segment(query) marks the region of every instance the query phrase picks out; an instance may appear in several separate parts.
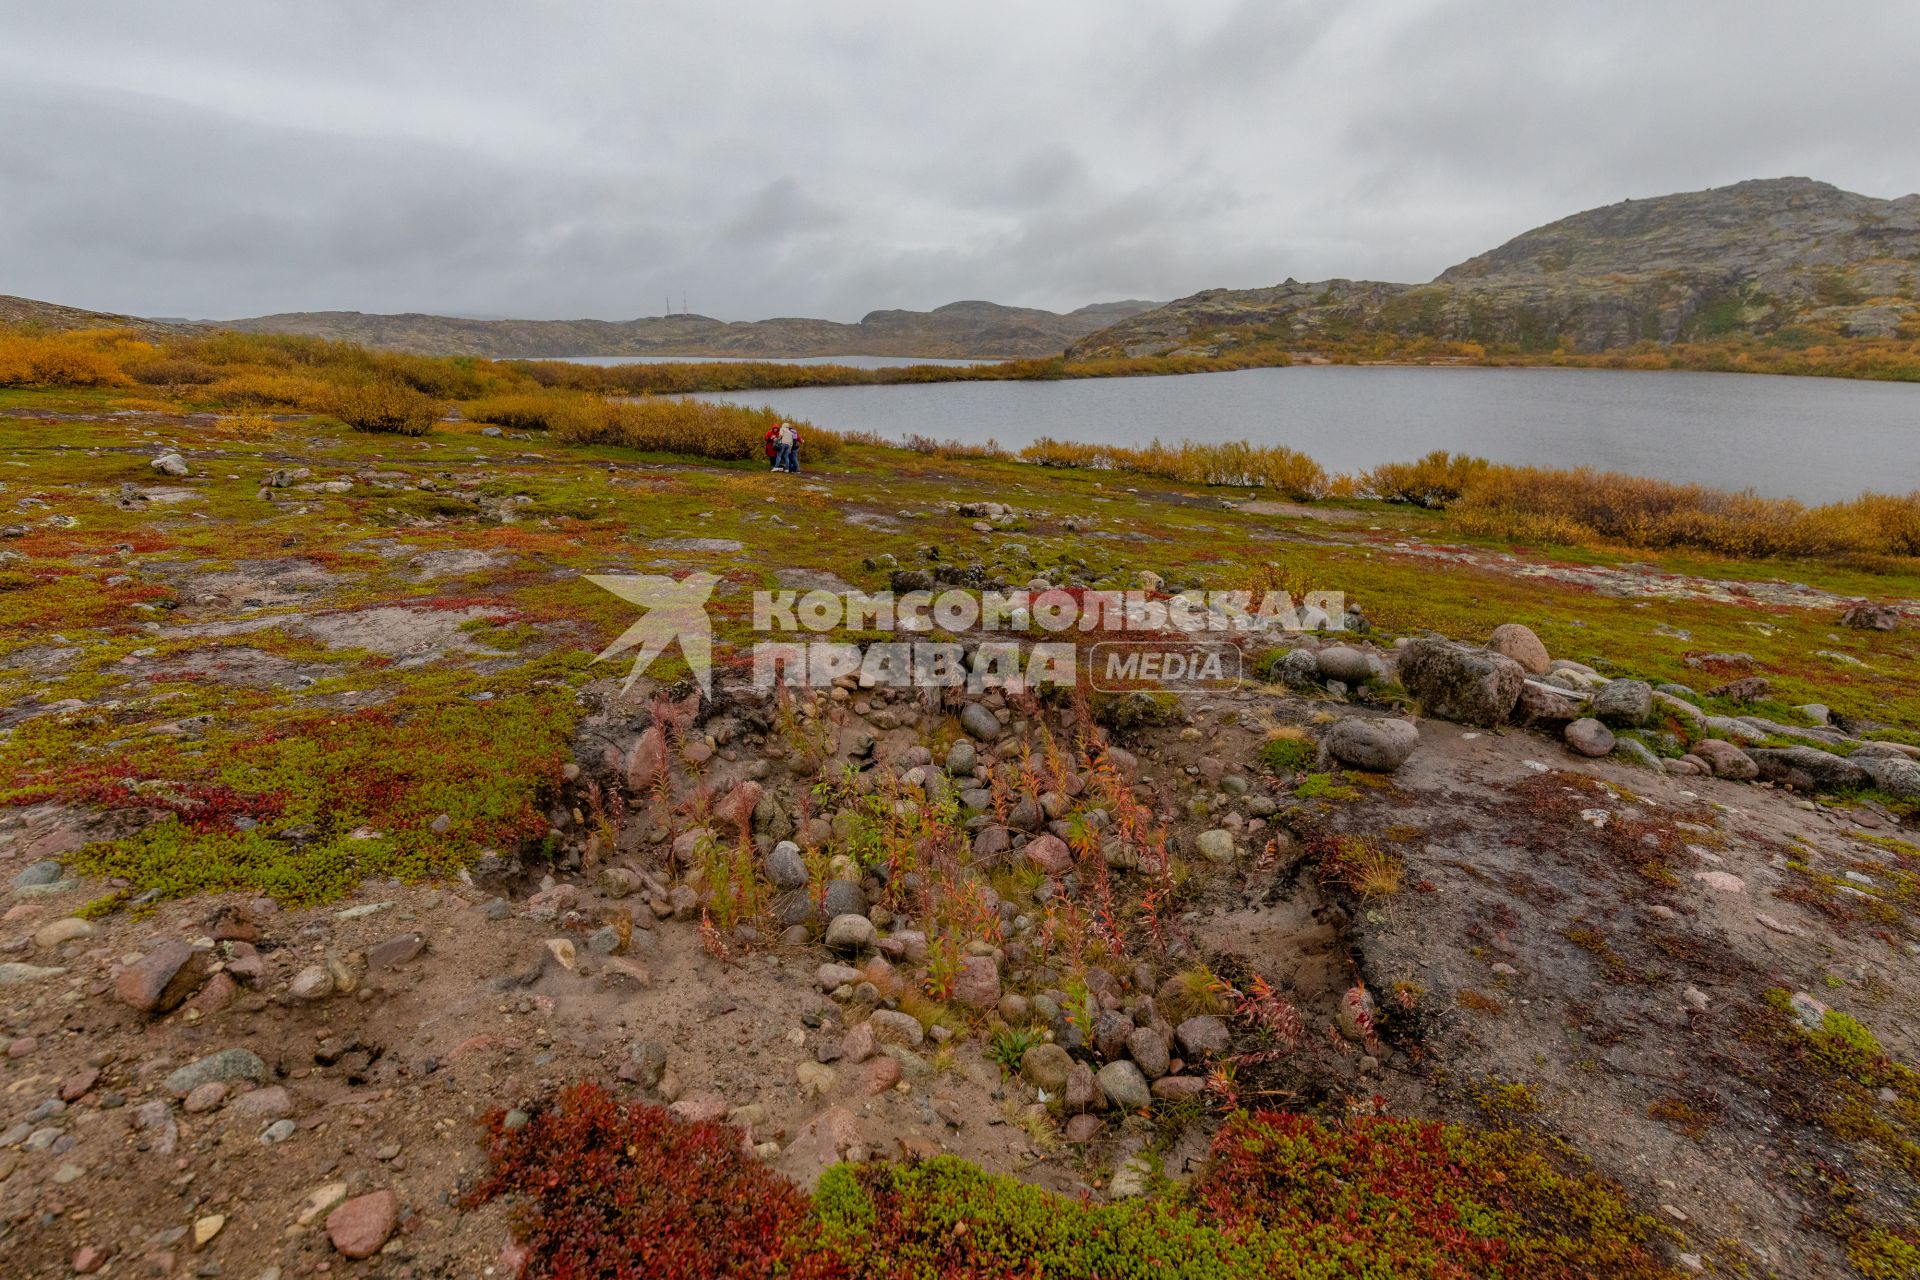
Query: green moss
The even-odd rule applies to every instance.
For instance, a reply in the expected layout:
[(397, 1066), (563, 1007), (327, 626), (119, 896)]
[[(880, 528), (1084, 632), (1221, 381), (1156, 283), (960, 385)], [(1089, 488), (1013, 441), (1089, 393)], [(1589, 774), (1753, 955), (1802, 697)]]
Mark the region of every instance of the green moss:
[(1869, 740), (1882, 741), (1920, 747), (1920, 731), (1904, 729), (1876, 729), (1861, 735)]
[[(82, 652), (63, 672), (0, 669), (0, 702), (83, 700), (87, 709), (23, 720), (0, 745), (0, 803), (55, 797), (111, 803), (114, 780), (172, 789), (187, 830), (166, 838), (186, 852), (219, 832), (199, 830), (183, 810), (214, 796), (306, 864), (296, 882), (345, 883), (356, 866), (428, 874), (509, 837), (563, 736), (534, 733), (541, 750), (522, 755), (514, 734), (443, 712), (488, 692), (550, 703), (556, 727), (577, 718), (571, 690), (591, 675), (583, 660), (631, 620), (631, 609), (576, 577), (608, 568), (680, 573), (691, 557), (653, 543), (690, 534), (739, 540), (742, 551), (697, 554), (729, 584), (715, 599), (716, 640), (723, 660), (752, 638), (746, 592), (772, 583), (771, 565), (836, 572), (871, 590), (885, 584), (880, 556), (911, 565), (930, 542), (949, 560), (994, 559), (947, 503), (956, 491), (1044, 490), (1044, 513), (1021, 538), (1033, 563), (1118, 582), (1146, 563), (1176, 582), (1206, 589), (1343, 588), (1384, 634), (1484, 635), (1496, 623), (1525, 615), (1554, 653), (1604, 657), (1651, 680), (1697, 680), (1684, 655), (1706, 649), (1752, 651), (1784, 707), (1804, 700), (1910, 727), (1920, 723), (1920, 652), (1874, 632), (1833, 638), (1827, 614), (1684, 598), (1662, 602), (1659, 617), (1690, 640), (1655, 634), (1641, 603), (1506, 570), (1405, 553), (1398, 542), (1504, 549), (1511, 544), (1463, 536), (1450, 514), (1370, 501), (1323, 504), (1361, 517), (1349, 525), (1234, 513), (1192, 485), (1103, 474), (849, 444), (820, 475), (830, 493), (778, 484), (762, 473), (708, 465), (646, 466), (620, 447), (515, 442), (447, 429), (418, 440), (353, 433), (331, 421), (280, 422), (268, 441), (215, 439), (196, 421), (158, 416), (60, 421), (60, 448), (48, 450), (45, 422), (0, 417), (0, 461), (30, 465), (52, 513), (76, 518), (70, 530), (37, 523), (1, 548), (18, 556), (0, 568), (0, 654), (44, 644), (51, 631)], [(488, 650), (418, 667), (366, 649), (327, 649), (291, 615), (371, 607), (483, 610), (463, 636)], [(1566, 559), (1749, 582), (1787, 577), (1843, 596), (1920, 596), (1920, 576), (1908, 565), (1791, 564), (1581, 547)], [(335, 576), (284, 606), (223, 610), (195, 605), (195, 583), (207, 574), (284, 559), (303, 560)], [(99, 499), (123, 483), (152, 484), (142, 453), (166, 442), (198, 459), (190, 502), (128, 511)], [(232, 686), (185, 671), (219, 648), (260, 651), (307, 668), (299, 687)], [(321, 479), (372, 472), (437, 488), (390, 488), (362, 479), (344, 496), (285, 490), (270, 504), (254, 496), (266, 473), (295, 460)], [(501, 757), (470, 812), (438, 785), (430, 763), (469, 754)], [(926, 516), (891, 530), (852, 525), (838, 509), (852, 495), (877, 492)], [(498, 562), (455, 579), (425, 579), (413, 565), (415, 551), (484, 550)], [(263, 851), (227, 827), (216, 880), (258, 881)], [(375, 704), (400, 727), (394, 750), (367, 746), (340, 708)], [(280, 839), (316, 794), (344, 795), (343, 816), (303, 842)], [(176, 623), (281, 615), (280, 625), (221, 639), (169, 635)], [(1173, 719), (1180, 707), (1168, 694), (1107, 699), (1122, 725)], [(22, 392), (0, 401), (43, 408), (112, 405), (112, 395)], [(407, 829), (444, 811), (457, 821), (445, 854), (414, 843)], [(1300, 794), (1325, 803), (1358, 795), (1346, 778), (1313, 775)], [(1275, 744), (1262, 763), (1303, 773), (1312, 747)], [(111, 855), (156, 879), (161, 860), (130, 846)], [(303, 756), (300, 740), (347, 747), (336, 764)], [(353, 797), (355, 777), (385, 789), (378, 804)], [(1841, 667), (1815, 653), (1830, 648), (1856, 656), (1867, 668)], [(580, 655), (577, 670), (542, 666), (560, 652)], [(359, 824), (381, 831), (379, 840), (342, 841)], [(1128, 533), (1124, 548), (1086, 531)], [(654, 674), (684, 669), (677, 656)]]
[(73, 913), (78, 917), (91, 920), (103, 918), (116, 912), (131, 895), (125, 890), (118, 890), (94, 899), (85, 904)]
[(1748, 1037), (1771, 1048), (1774, 1076), (1768, 1083), (1785, 1116), (1817, 1127), (1830, 1139), (1847, 1144), (1847, 1162), (1860, 1167), (1850, 1174), (1831, 1162), (1804, 1184), (1821, 1204), (1813, 1222), (1842, 1240), (1864, 1275), (1913, 1276), (1897, 1269), (1914, 1243), (1907, 1221), (1914, 1184), (1920, 1180), (1920, 1075), (1888, 1055), (1876, 1036), (1855, 1018), (1838, 1010), (1827, 1010), (1817, 1027), (1806, 1027), (1785, 988), (1773, 988), (1763, 994), (1765, 1009)]
[(124, 839), (92, 845), (73, 856), (72, 866), (83, 873), (126, 877), (136, 889), (155, 889), (169, 896), (200, 891), (248, 890), (295, 904), (329, 900), (371, 874), (411, 880), (454, 873), (484, 852), (545, 834), (541, 793), (556, 784), (577, 710), (566, 675), (577, 662), (559, 662), (508, 677), (490, 681), (464, 671), (442, 670), (402, 696), (365, 711), (325, 714), (258, 707), (253, 721), (211, 735), (194, 754), (148, 748), (40, 785), (110, 805), (148, 804), (156, 797), (177, 797), (174, 815)]
[(1876, 1227), (1862, 1233), (1847, 1243), (1847, 1257), (1853, 1267), (1869, 1280), (1913, 1280), (1920, 1275), (1920, 1241), (1910, 1234), (1902, 1235), (1883, 1227)]
[(1361, 793), (1357, 788), (1336, 783), (1332, 773), (1309, 773), (1295, 786), (1294, 793), (1298, 799), (1319, 799), (1338, 802), (1345, 802), (1359, 799)]
[(1155, 690), (1136, 690), (1122, 693), (1097, 693), (1092, 700), (1093, 713), (1100, 723), (1125, 740), (1147, 729), (1171, 723), (1177, 713), (1178, 697), (1170, 692)]
[(1317, 761), (1319, 745), (1310, 738), (1276, 737), (1265, 741), (1260, 748), (1260, 761), (1268, 769), (1276, 773), (1291, 773), (1307, 770)]
[(852, 1276), (881, 1275), (917, 1280), (1018, 1275), (1043, 1280), (1092, 1277), (1189, 1278), (1272, 1276), (1294, 1280), (1448, 1275), (1502, 1278), (1667, 1276), (1646, 1246), (1659, 1228), (1624, 1204), (1617, 1190), (1588, 1176), (1562, 1171), (1548, 1148), (1519, 1134), (1378, 1118), (1327, 1127), (1304, 1117), (1264, 1113), (1234, 1117), (1216, 1139), (1208, 1169), (1190, 1185), (1157, 1197), (1100, 1204), (1068, 1200), (947, 1156), (912, 1165), (836, 1166), (825, 1173), (815, 1197), (816, 1232), (804, 1239), (809, 1260), (831, 1259)]
[(1878, 1041), (1868, 1029), (1851, 1016), (1838, 1010), (1829, 1010), (1824, 1014), (1821, 1029), (1811, 1032), (1815, 1056), (1831, 1070), (1848, 1076), (1870, 1086), (1878, 1086), (1893, 1069)]
[(1616, 737), (1637, 742), (1646, 747), (1657, 756), (1663, 758), (1678, 758), (1686, 753), (1688, 743), (1684, 737), (1677, 734), (1671, 739), (1658, 732), (1651, 732), (1635, 729), (1616, 729)]
[(1920, 859), (1920, 846), (1895, 837), (1863, 832), (1853, 836), (1857, 840), (1891, 851), (1903, 858)]
[(477, 618), (462, 624), (461, 630), (473, 638), (475, 642), (495, 651), (515, 651), (523, 648), (539, 639), (542, 633), (540, 628), (526, 623), (519, 623), (501, 626), (483, 618)]
[(1507, 1114), (1530, 1114), (1538, 1110), (1538, 1101), (1531, 1087), (1523, 1082), (1505, 1082), (1489, 1081), (1477, 1094), (1480, 1107), (1491, 1116), (1499, 1116)]
[(1028, 1274), (1041, 1277), (1110, 1277), (1114, 1280), (1224, 1280), (1257, 1272), (1262, 1252), (1202, 1223), (1194, 1213), (1162, 1199), (1138, 1200), (1107, 1206), (1081, 1206), (1012, 1179), (997, 1178), (953, 1157), (940, 1157), (922, 1164), (858, 1170), (841, 1165), (827, 1171), (816, 1195), (820, 1247), (844, 1263), (853, 1275), (888, 1275), (904, 1280), (936, 1280), (956, 1274), (949, 1261), (955, 1248), (974, 1265), (959, 1275), (1005, 1274), (997, 1268), (1018, 1264)]

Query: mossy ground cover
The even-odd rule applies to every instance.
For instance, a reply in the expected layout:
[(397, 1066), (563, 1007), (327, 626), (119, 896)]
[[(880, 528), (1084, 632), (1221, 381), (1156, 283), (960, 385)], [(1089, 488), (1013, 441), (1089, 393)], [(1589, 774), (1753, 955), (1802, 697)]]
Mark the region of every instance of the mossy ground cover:
[[(1445, 514), (1376, 502), (1323, 503), (1340, 521), (1235, 511), (1248, 491), (853, 444), (796, 480), (745, 467), (644, 455), (622, 447), (485, 436), (472, 424), (447, 424), (421, 439), (359, 434), (323, 417), (287, 418), (257, 438), (233, 439), (204, 418), (138, 414), (113, 417), (0, 419), (0, 480), (10, 528), (0, 572), (0, 662), (0, 702), (86, 705), (19, 720), (0, 746), (0, 793), (12, 804), (54, 799), (158, 809), (171, 815), (142, 835), (85, 853), (84, 865), (163, 892), (248, 887), (298, 900), (338, 895), (362, 874), (444, 874), (497, 843), (540, 836), (539, 795), (563, 761), (581, 684), (608, 673), (586, 659), (631, 619), (628, 606), (578, 580), (583, 573), (710, 570), (723, 577), (713, 607), (723, 657), (750, 641), (750, 591), (779, 585), (779, 570), (813, 570), (871, 589), (886, 585), (884, 563), (979, 562), (1014, 582), (1056, 567), (1103, 586), (1132, 586), (1143, 568), (1180, 587), (1346, 591), (1386, 637), (1429, 629), (1477, 639), (1505, 620), (1531, 624), (1553, 651), (1615, 673), (1704, 685), (1689, 654), (1748, 652), (1781, 705), (1813, 700), (1905, 730), (1920, 724), (1920, 653), (1895, 634), (1838, 630), (1829, 607), (1615, 596), (1530, 570), (1573, 561), (1461, 536)], [(1838, 593), (1920, 597), (1920, 574), (1585, 551), (1579, 563), (1739, 582), (1793, 581)], [(420, 661), (317, 638), (310, 619), (378, 608), (459, 612), (467, 645)], [(174, 668), (225, 646), (325, 668), (298, 687), (246, 687)], [(287, 596), (197, 601), (197, 582), (287, 564), (316, 575)], [(11, 391), (7, 401), (21, 411), (113, 408), (100, 391)], [(982, 536), (950, 506), (970, 498), (1002, 501), (1026, 513), (1009, 529)], [(291, 466), (354, 483), (344, 494), (292, 487), (257, 496), (272, 471)], [(171, 481), (146, 466), (165, 447), (185, 450), (196, 474)], [(437, 553), (478, 553), (467, 567), (435, 574), (418, 566)], [(27, 660), (47, 648), (79, 651), (58, 664)]]
[[(1910, 731), (1920, 723), (1920, 661), (1904, 635), (1839, 630), (1836, 607), (1615, 595), (1535, 570), (1568, 567), (1808, 586), (1890, 599), (1920, 595), (1911, 571), (1521, 548), (1464, 535), (1448, 515), (1375, 502), (1320, 502), (1309, 516), (1237, 510), (1248, 490), (854, 445), (799, 477), (602, 445), (490, 436), (450, 423), (419, 439), (361, 435), (321, 416), (281, 421), (260, 438), (232, 439), (201, 420), (156, 416), (51, 421), (0, 417), (0, 522), (18, 527), (0, 545), (0, 803), (142, 808), (158, 816), (143, 832), (81, 850), (71, 864), (127, 882), (97, 908), (108, 912), (136, 894), (244, 890), (304, 903), (339, 897), (364, 876), (443, 877), (491, 849), (543, 840), (550, 794), (585, 706), (625, 670), (588, 659), (633, 619), (629, 606), (580, 580), (587, 573), (713, 571), (721, 656), (735, 661), (750, 632), (749, 592), (818, 575), (877, 590), (892, 565), (978, 564), (1013, 583), (1055, 568), (1103, 586), (1133, 586), (1148, 568), (1176, 587), (1347, 591), (1386, 639), (1429, 628), (1476, 640), (1505, 620), (1532, 624), (1554, 652), (1621, 674), (1713, 684), (1688, 655), (1744, 650), (1775, 685), (1764, 712), (1815, 700)], [(1058, 1199), (949, 1161), (839, 1169), (813, 1202), (749, 1186), (762, 1208), (784, 1202), (822, 1274), (986, 1275), (1122, 1274), (1651, 1275), (1659, 1233), (1559, 1152), (1513, 1134), (1397, 1120), (1237, 1120), (1237, 1149), (1214, 1148), (1214, 1172), (1173, 1198), (1100, 1207)], [(574, 1226), (622, 1234), (644, 1219), (632, 1140), (599, 1152), (624, 1201), (590, 1177), (560, 1182), (504, 1174), (498, 1191), (535, 1203), (577, 1187)], [(1318, 846), (1325, 884), (1384, 901), (1421, 883), (1417, 855), (1388, 843)], [(1368, 777), (1317, 773), (1310, 749), (1280, 734), (1261, 762), (1316, 806), (1352, 808)], [(1912, 1275), (1910, 1233), (1878, 1211), (1835, 1221), (1864, 1275)], [(1679, 857), (1619, 825), (1619, 879), (1662, 889)], [(1864, 1111), (1834, 1112), (1861, 1151), (1896, 1153), (1871, 1176), (1895, 1177), (1911, 1117), (1882, 1132)], [(1017, 508), (1012, 526), (982, 535), (951, 504), (987, 499)], [(1586, 955), (1644, 968), (1616, 926), (1597, 920)], [(291, 466), (351, 488), (259, 490), (271, 472)], [(1038, 872), (999, 874), (992, 887), (1024, 910), (1035, 906)], [(182, 448), (195, 474), (165, 479), (146, 465), (163, 445)], [(721, 1223), (740, 1187), (721, 1178), (700, 1210)], [(936, 989), (897, 997), (924, 1022), (938, 1021)], [(1857, 1071), (1831, 1095), (1847, 1103), (1879, 1096)], [(720, 919), (732, 884), (717, 861), (706, 869)], [(379, 613), (401, 618), (401, 642), (359, 624)], [(803, 1275), (781, 1229), (766, 1256)], [(567, 1275), (621, 1274), (586, 1251)], [(846, 844), (885, 822), (885, 808), (863, 812)], [(1461, 1016), (1519, 1019), (1511, 999)], [(731, 1160), (733, 1137), (694, 1153)]]
[(1920, 1190), (1920, 1076), (1888, 1054), (1870, 1028), (1837, 1009), (1815, 1015), (1795, 1008), (1787, 990), (1769, 990), (1742, 1038), (1751, 1077), (1766, 1086), (1771, 1108), (1782, 1117), (1821, 1134), (1826, 1148), (1796, 1170), (1796, 1180), (1812, 1205), (1811, 1224), (1841, 1239), (1854, 1269), (1871, 1280), (1909, 1280), (1920, 1273), (1920, 1229), (1913, 1223), (1913, 1207)]
[(1281, 1113), (1237, 1114), (1219, 1131), (1203, 1174), (1164, 1196), (1099, 1204), (1067, 1199), (947, 1156), (921, 1162), (839, 1165), (827, 1170), (811, 1203), (742, 1152), (737, 1138), (720, 1125), (678, 1125), (656, 1106), (623, 1103), (597, 1085), (567, 1089), (515, 1130), (497, 1113), (489, 1123), (489, 1167), (469, 1202), (512, 1197), (527, 1244), (522, 1277), (777, 1275), (821, 1278), (887, 1276), (910, 1280), (1120, 1280), (1360, 1277), (1499, 1278), (1660, 1277), (1672, 1274), (1655, 1256), (1659, 1226), (1628, 1207), (1615, 1187), (1583, 1171), (1565, 1154), (1516, 1130), (1484, 1130), (1375, 1116), (1332, 1125)]

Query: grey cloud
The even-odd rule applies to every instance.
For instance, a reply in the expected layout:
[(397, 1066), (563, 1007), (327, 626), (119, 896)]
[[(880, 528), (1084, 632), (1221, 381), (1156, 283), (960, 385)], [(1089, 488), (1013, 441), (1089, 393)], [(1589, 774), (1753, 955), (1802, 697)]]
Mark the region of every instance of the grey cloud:
[(784, 242), (843, 224), (847, 218), (843, 211), (807, 194), (793, 177), (781, 177), (766, 184), (752, 195), (743, 211), (727, 228), (727, 239), (737, 246), (749, 246), (772, 242)]
[(1093, 187), (1093, 176), (1085, 160), (1070, 147), (1058, 142), (1039, 145), (1014, 156), (1002, 165), (983, 165), (955, 194), (983, 208), (1012, 213), (1039, 211), (1075, 199)]
[(614, 318), (658, 312), (667, 293), (726, 318), (931, 306), (965, 296), (1067, 309), (1094, 300), (1336, 275), (1418, 280), (1544, 220), (1620, 198), (1798, 172), (1883, 196), (1920, 186), (1920, 79), (1910, 74), (1920, 12), (1896, 0), (1866, 0), (1820, 14), (1774, 0), (1623, 1), (1600, 10), (1499, 0), (1195, 0), (1175, 6), (1108, 0), (878, 8), (861, 0), (785, 4), (451, 2), (302, 4), (218, 0), (183, 8), (110, 0), (79, 7), (0, 0), (0, 290), (113, 310), (214, 317), (317, 307)]

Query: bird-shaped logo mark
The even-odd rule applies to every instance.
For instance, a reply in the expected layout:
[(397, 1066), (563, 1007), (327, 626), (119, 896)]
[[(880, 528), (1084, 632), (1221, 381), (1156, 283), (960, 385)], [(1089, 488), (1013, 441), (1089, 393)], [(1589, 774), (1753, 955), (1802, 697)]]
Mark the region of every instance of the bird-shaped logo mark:
[(704, 693), (711, 697), (711, 624), (705, 606), (720, 578), (707, 572), (693, 572), (678, 580), (662, 575), (586, 575), (586, 580), (648, 611), (594, 658), (598, 662), (635, 647), (639, 648), (622, 689), (630, 689), (642, 672), (677, 640), (694, 678)]

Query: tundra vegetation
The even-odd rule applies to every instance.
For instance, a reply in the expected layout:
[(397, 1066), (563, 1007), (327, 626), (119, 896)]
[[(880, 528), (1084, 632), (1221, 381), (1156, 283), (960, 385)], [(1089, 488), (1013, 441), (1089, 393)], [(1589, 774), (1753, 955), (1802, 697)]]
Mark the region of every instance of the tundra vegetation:
[[(602, 366), (403, 355), (314, 338), (230, 333), (148, 341), (129, 331), (19, 332), (0, 332), (0, 387), (145, 390), (191, 410), (317, 412), (364, 431), (420, 435), (444, 412), (503, 428), (546, 431), (559, 440), (736, 461), (759, 457), (765, 431), (778, 420), (768, 412), (688, 399), (682, 393), (865, 381), (915, 381), (919, 375), (1025, 378), (1056, 375), (1053, 362), (1027, 361), (1003, 365), (862, 370), (826, 365), (667, 363)], [(1550, 546), (1623, 546), (1654, 550), (1694, 549), (1741, 558), (1818, 558), (1862, 561), (1920, 555), (1920, 492), (1865, 495), (1822, 506), (1592, 470), (1511, 466), (1444, 452), (1351, 475), (1330, 475), (1313, 459), (1284, 445), (1185, 442), (1134, 447), (1042, 439), (1013, 455), (1040, 466), (1122, 471), (1192, 484), (1266, 489), (1294, 500), (1377, 499), (1454, 512), (1456, 528), (1470, 535)], [(1180, 358), (1088, 361), (1059, 376), (1115, 376), (1173, 372)], [(813, 427), (805, 440), (809, 457), (832, 457), (844, 439), (840, 433)], [(917, 441), (918, 449), (947, 457), (1000, 455), (1000, 450)], [(1199, 362), (1192, 371), (1246, 366), (1257, 348)]]
[[(769, 416), (548, 365), (387, 355), (305, 338), (18, 332), (0, 338), (0, 830), (10, 842), (6, 1036), (19, 1071), (0, 1183), (10, 1253), (43, 1270), (220, 1264), (228, 1275), (406, 1253), (424, 1274), (918, 1276), (1586, 1276), (1918, 1274), (1911, 983), (1920, 912), (1903, 747), (1920, 743), (1914, 496), (1812, 509), (1644, 480), (1509, 468), (1443, 455), (1341, 478), (1282, 448), (897, 447), (806, 423), (808, 474), (773, 477), (757, 461)], [(939, 583), (1347, 594), (1354, 632), (1247, 637), (1250, 680), (1217, 698), (1012, 689), (961, 702), (841, 686), (762, 697), (743, 691), (753, 590), (909, 585)], [(634, 619), (583, 575), (710, 571), (720, 694), (700, 700), (675, 649), (628, 696), (597, 652)], [(1454, 726), (1433, 713), (1505, 689), (1491, 726)], [(1606, 720), (1612, 755), (1575, 753), (1568, 717)], [(1419, 717), (1417, 735), (1368, 737), (1364, 725)]]

